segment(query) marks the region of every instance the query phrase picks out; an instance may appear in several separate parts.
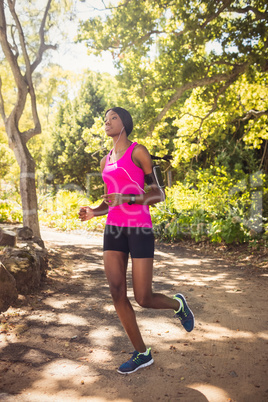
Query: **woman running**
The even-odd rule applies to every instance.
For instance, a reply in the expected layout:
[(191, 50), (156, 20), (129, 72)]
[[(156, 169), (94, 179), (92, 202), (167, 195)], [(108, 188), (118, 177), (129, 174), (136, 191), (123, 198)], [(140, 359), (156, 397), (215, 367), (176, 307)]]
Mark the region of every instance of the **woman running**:
[[(106, 111), (105, 118), (105, 131), (113, 140), (114, 148), (101, 160), (101, 170), (104, 183), (104, 190), (103, 201), (98, 207), (93, 209), (88, 206), (80, 208), (79, 217), (83, 222), (97, 216), (108, 214), (104, 234), (103, 248), (104, 252), (104, 267), (114, 305), (119, 318), (135, 350), (131, 358), (117, 369), (120, 374), (129, 374), (154, 363), (151, 352), (151, 348), (147, 348), (144, 342), (137, 323), (135, 313), (127, 295), (126, 275), (129, 253), (132, 260), (132, 280), (135, 299), (139, 305), (145, 308), (160, 309), (170, 309), (175, 311), (175, 315), (181, 322), (186, 331), (191, 332), (194, 327), (194, 317), (183, 295), (177, 294), (172, 298), (159, 293), (154, 293), (152, 289), (154, 249), (154, 237), (149, 209), (149, 205), (164, 201), (165, 194), (155, 173), (150, 155), (146, 147), (135, 142), (131, 142), (128, 137), (133, 128), (132, 118), (128, 111), (119, 107), (115, 107)], [(145, 182), (151, 190), (145, 193), (144, 188)]]

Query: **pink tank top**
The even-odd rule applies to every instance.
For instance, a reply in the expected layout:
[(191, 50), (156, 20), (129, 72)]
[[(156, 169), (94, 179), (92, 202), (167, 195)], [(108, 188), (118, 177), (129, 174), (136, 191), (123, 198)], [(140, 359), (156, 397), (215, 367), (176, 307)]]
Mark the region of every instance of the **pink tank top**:
[[(138, 144), (134, 141), (119, 160), (114, 163), (110, 163), (110, 158), (111, 150), (107, 156), (105, 166), (102, 173), (103, 179), (107, 186), (107, 193), (138, 194), (144, 193), (144, 173), (142, 169), (135, 165), (131, 157), (133, 149)], [(109, 207), (109, 210), (106, 224), (111, 225), (125, 227), (152, 227), (152, 223), (148, 205), (139, 205), (137, 204), (129, 205), (126, 203), (113, 207)]]

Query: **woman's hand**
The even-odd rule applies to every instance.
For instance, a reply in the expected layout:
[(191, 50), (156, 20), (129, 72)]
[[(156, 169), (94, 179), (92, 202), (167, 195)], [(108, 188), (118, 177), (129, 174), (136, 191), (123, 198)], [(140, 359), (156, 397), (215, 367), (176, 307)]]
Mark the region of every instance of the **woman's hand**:
[(85, 207), (80, 207), (79, 213), (78, 214), (81, 221), (84, 221), (92, 219), (94, 216), (94, 214), (93, 209), (88, 206), (83, 206)]
[(127, 195), (119, 193), (112, 193), (110, 194), (106, 194), (101, 196), (106, 204), (112, 207), (123, 204), (125, 202), (127, 202)]

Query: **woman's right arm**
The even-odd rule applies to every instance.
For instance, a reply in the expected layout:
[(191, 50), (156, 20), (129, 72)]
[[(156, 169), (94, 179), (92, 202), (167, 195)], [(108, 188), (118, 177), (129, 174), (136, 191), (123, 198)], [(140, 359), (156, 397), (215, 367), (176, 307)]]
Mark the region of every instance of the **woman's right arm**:
[[(94, 217), (106, 215), (108, 212), (108, 205), (103, 201), (98, 207), (94, 208), (92, 208), (88, 206), (81, 207), (79, 211), (79, 217), (81, 221), (84, 221), (92, 219)], [(105, 166), (106, 157), (104, 157), (101, 161), (100, 165), (101, 169), (101, 174)], [(107, 194), (107, 187), (105, 183), (104, 184), (104, 194)]]

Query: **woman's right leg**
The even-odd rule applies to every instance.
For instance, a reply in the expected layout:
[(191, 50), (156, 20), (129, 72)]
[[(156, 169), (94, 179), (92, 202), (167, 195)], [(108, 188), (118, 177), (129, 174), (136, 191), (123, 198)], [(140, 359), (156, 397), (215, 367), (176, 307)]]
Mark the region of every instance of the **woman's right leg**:
[(126, 275), (128, 259), (128, 255), (124, 252), (111, 250), (106, 250), (104, 253), (104, 264), (106, 276), (108, 281), (115, 308), (119, 318), (130, 340), (137, 351), (142, 353), (146, 351), (146, 347), (142, 338), (136, 319), (135, 313), (129, 300), (127, 297), (127, 292)]

